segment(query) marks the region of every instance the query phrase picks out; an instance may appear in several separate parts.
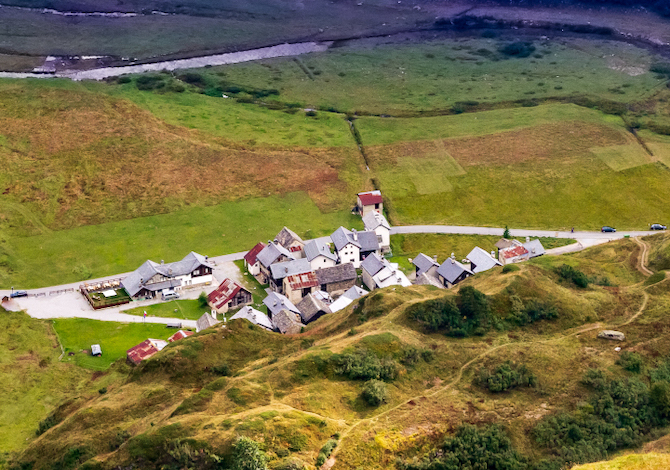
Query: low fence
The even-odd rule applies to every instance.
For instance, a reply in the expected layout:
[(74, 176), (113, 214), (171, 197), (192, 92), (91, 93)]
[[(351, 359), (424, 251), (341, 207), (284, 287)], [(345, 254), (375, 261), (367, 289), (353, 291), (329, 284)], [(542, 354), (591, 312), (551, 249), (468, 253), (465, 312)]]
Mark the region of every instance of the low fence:
[[(91, 307), (95, 310), (121, 305), (129, 303), (132, 300), (120, 283), (122, 279), (112, 279), (89, 284), (87, 283), (79, 286), (80, 291)], [(114, 290), (117, 294), (116, 296), (108, 298), (93, 298), (91, 294), (98, 294), (108, 290)], [(121, 289), (125, 295), (118, 295)]]

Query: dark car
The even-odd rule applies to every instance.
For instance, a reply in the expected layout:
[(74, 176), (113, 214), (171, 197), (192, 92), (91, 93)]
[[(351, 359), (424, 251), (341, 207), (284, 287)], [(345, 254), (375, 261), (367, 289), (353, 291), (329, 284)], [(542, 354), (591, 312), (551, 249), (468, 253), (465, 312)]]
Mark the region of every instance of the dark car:
[(607, 226), (603, 226), (601, 229), (601, 232), (616, 232), (616, 229), (612, 227)]
[(652, 229), (650, 230), (666, 230), (667, 228), (667, 226), (660, 224), (654, 223), (656, 224), (652, 224), (650, 228)]
[(23, 297), (27, 297), (28, 295), (27, 291), (23, 290), (17, 290), (19, 291), (14, 291), (10, 294), (10, 298), (16, 298)]

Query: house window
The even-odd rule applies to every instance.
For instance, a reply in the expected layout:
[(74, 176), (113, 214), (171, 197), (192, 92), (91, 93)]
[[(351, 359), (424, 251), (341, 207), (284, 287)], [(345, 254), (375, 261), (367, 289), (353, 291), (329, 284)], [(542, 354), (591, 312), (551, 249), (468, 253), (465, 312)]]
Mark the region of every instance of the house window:
[(379, 209), (379, 203), (376, 203), (375, 205), (375, 209)]
[(383, 240), (382, 241), (382, 237), (381, 235), (377, 235), (377, 239), (378, 243), (380, 243), (381, 244)]

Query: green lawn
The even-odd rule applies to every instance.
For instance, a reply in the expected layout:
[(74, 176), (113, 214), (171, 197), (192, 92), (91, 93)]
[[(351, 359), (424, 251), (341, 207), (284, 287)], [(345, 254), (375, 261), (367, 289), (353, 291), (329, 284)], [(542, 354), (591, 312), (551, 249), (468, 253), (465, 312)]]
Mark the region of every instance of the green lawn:
[[(136, 345), (149, 338), (164, 340), (175, 333), (175, 329), (169, 329), (162, 325), (146, 323), (142, 323), (142, 319), (138, 318), (137, 323), (130, 324), (82, 319), (60, 319), (54, 320), (54, 327), (65, 350), (64, 362), (70, 362), (85, 368), (95, 370), (106, 370), (113, 362), (126, 356), (126, 351)], [(100, 344), (103, 355), (95, 358), (82, 350), (90, 351), (91, 344)], [(70, 356), (71, 351), (74, 355)]]
[(650, 64), (657, 59), (645, 50), (612, 41), (570, 39), (560, 41), (535, 41), (536, 52), (530, 57), (509, 59), (497, 50), (511, 41), (503, 35), (499, 38), (475, 38), (437, 39), (420, 44), (409, 43), (354, 45), (301, 56), (299, 60), (313, 78), (309, 79), (300, 65), (290, 57), (211, 68), (206, 72), (222, 74), (230, 82), (265, 88), (280, 89), (279, 101), (288, 102), (296, 101), (311, 107), (333, 108), (345, 112), (358, 112), (393, 115), (449, 108), (458, 102), (474, 101), (491, 103), (535, 98), (568, 97), (574, 93), (585, 94), (622, 102), (642, 99), (663, 81), (648, 71)]
[(0, 455), (4, 452), (20, 451), (34, 435), (40, 421), (65, 399), (74, 398), (88, 391), (89, 372), (69, 364), (65, 364), (58, 361), (61, 350), (49, 321), (32, 319), (23, 313), (8, 312), (0, 307), (0, 390)]
[(123, 311), (123, 313), (143, 317), (146, 310), (147, 316), (173, 318), (177, 318), (187, 320), (197, 320), (205, 313), (211, 310), (209, 307), (202, 307), (198, 299), (194, 300), (186, 299), (184, 300), (175, 300), (142, 307), (138, 307)]
[(292, 193), (285, 196), (229, 202), (209, 207), (192, 207), (168, 214), (97, 225), (92, 225), (31, 237), (9, 239), (3, 246), (8, 269), (0, 281), (3, 287), (19, 286), (29, 288), (81, 281), (81, 272), (87, 272), (92, 278), (133, 271), (147, 259), (171, 261), (179, 260), (190, 251), (212, 256), (248, 250), (258, 242), (270, 240), (286, 225), (307, 239), (330, 234), (340, 225), (362, 229), (361, 219), (344, 211), (323, 214), (305, 193)]

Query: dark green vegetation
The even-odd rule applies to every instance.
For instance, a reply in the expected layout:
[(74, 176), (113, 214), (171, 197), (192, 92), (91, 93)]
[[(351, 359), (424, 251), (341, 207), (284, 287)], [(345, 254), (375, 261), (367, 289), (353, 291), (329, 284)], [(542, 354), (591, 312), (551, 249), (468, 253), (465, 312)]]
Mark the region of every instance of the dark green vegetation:
[[(517, 265), (519, 270), (505, 274), (500, 267), (467, 280), (458, 288), (446, 292), (425, 286), (373, 292), (342, 312), (322, 317), (297, 338), (268, 333), (243, 321), (228, 322), (227, 328), (212, 328), (168, 346), (161, 352), (132, 370), (122, 360), (109, 368), (110, 373), (63, 397), (62, 407), (54, 403), (32, 422), (27, 449), (10, 460), (33, 470), (51, 469), (54, 461), (70, 469), (94, 467), (105, 470), (137, 464), (147, 469), (194, 467), (236, 469), (236, 440), (242, 435), (260, 467), (299, 469), (334, 457), (342, 468), (464, 468), (510, 464), (509, 468), (557, 469), (567, 461), (582, 462), (598, 459), (620, 449), (633, 449), (661, 433), (670, 414), (670, 371), (667, 309), (670, 299), (664, 280), (647, 287), (636, 267), (641, 248), (631, 240), (622, 240), (563, 257), (545, 257)], [(433, 332), (415, 320), (414, 311), (426, 316), (430, 305), (439, 305), (438, 320), (444, 309), (468, 320)], [(591, 284), (583, 288), (562, 280), (556, 269), (565, 263), (589, 277), (606, 275), (616, 287)], [(628, 336), (621, 353), (614, 352), (612, 344), (596, 337), (603, 328), (619, 329)], [(661, 234), (649, 240), (652, 252), (662, 251), (669, 235)], [(55, 362), (45, 368), (73, 366)], [(444, 335), (459, 330), (459, 337)]]

